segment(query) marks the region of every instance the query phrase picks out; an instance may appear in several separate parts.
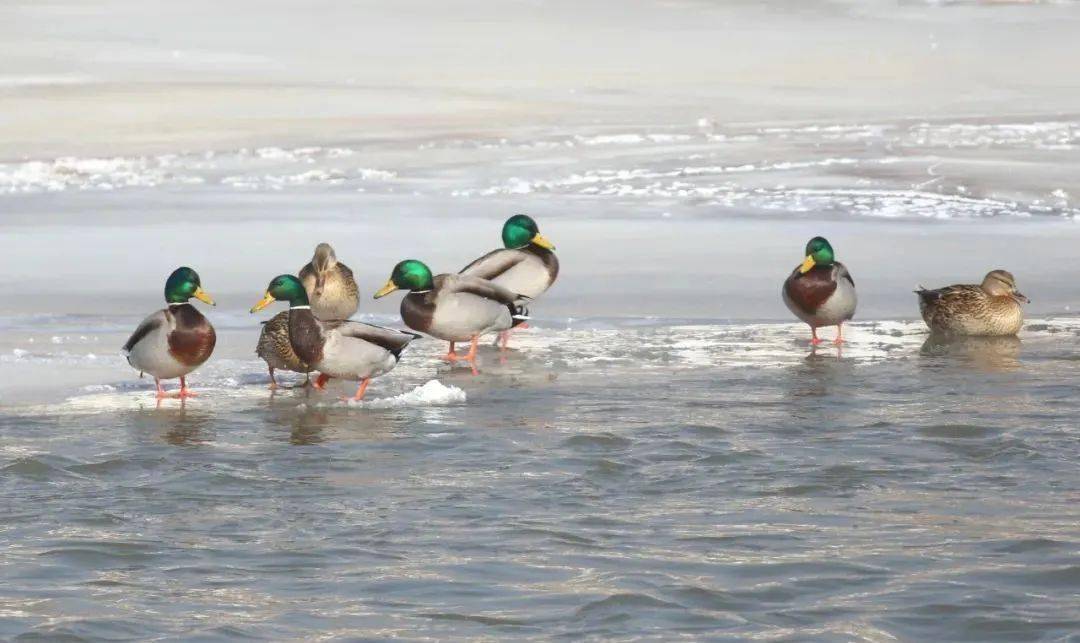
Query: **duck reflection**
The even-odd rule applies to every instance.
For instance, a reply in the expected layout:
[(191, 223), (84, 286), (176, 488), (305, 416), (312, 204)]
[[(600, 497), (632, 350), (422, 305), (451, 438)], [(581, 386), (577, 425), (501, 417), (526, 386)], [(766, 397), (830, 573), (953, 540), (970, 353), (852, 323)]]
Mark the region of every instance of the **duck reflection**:
[(933, 333), (927, 337), (920, 350), (920, 354), (927, 357), (944, 357), (968, 364), (981, 370), (996, 371), (1015, 369), (1019, 367), (1022, 342), (1017, 336), (952, 336)]

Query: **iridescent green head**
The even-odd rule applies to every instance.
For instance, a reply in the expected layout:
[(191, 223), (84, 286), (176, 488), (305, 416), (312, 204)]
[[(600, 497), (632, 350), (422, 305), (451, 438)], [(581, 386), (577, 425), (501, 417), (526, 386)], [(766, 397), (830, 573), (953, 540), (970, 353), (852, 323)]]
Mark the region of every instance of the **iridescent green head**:
[(192, 269), (188, 267), (181, 267), (172, 272), (167, 279), (164, 290), (165, 299), (168, 304), (179, 304), (187, 302), (192, 297), (214, 306), (214, 300), (202, 289), (199, 275)]
[(834, 252), (832, 246), (825, 238), (818, 236), (810, 240), (807, 244), (805, 250), (805, 259), (798, 269), (802, 273), (806, 273), (817, 265), (826, 266), (831, 266), (835, 261)]
[(412, 291), (423, 291), (432, 289), (434, 285), (432, 272), (422, 261), (410, 259), (399, 262), (394, 268), (388, 281), (374, 296), (377, 299), (400, 289)]
[(251, 308), (251, 313), (258, 312), (275, 301), (288, 301), (291, 307), (309, 305), (308, 295), (302, 284), (296, 276), (286, 274), (275, 277), (269, 284), (263, 299)]
[(509, 218), (504, 224), (502, 231), (502, 239), (505, 247), (509, 249), (517, 249), (533, 244), (545, 249), (554, 250), (554, 245), (541, 234), (535, 221), (529, 216), (522, 214), (518, 214)]

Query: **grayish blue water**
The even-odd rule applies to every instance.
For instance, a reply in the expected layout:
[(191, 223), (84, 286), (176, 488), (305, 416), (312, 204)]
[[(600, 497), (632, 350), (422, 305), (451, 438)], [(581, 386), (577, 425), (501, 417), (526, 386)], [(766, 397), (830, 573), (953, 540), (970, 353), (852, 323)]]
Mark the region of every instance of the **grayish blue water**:
[(541, 327), (524, 333), (508, 359), (486, 350), (480, 377), (434, 367), (435, 343), (422, 343), (415, 366), (381, 380), (371, 391), (379, 399), (422, 382), (429, 367), (445, 386), (464, 389), (467, 400), (418, 400), (387, 409), (347, 408), (291, 390), (271, 398), (257, 372), (221, 390), (210, 375), (202, 377), (203, 398), (155, 409), (147, 387), (85, 392), (80, 402), (0, 415), (0, 489), (6, 513), (0, 528), (0, 636), (50, 639), (219, 639), (549, 637), (877, 640), (1065, 640), (1080, 628), (1080, 486), (1076, 430), (1079, 324), (1067, 318), (1031, 324), (1021, 340), (927, 347), (916, 323), (858, 324), (842, 357), (832, 347), (807, 356), (801, 330), (792, 325), (626, 325), (588, 332)]

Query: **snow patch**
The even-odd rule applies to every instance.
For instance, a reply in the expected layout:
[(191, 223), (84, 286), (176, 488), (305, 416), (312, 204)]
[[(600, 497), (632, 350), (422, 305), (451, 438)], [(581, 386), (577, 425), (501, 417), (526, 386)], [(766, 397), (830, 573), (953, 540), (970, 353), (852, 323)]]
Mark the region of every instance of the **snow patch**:
[(407, 407), (442, 406), (462, 404), (466, 401), (466, 393), (458, 387), (445, 385), (437, 380), (430, 380), (424, 384), (415, 388), (411, 391), (387, 398), (374, 399), (369, 401), (349, 402), (349, 406), (377, 409), (399, 408)]

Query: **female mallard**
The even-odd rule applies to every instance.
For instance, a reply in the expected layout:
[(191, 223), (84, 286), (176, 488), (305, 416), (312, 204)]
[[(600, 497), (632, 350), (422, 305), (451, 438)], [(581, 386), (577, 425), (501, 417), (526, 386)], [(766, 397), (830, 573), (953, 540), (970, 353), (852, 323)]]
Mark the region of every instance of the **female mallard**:
[(351, 270), (337, 259), (333, 249), (328, 243), (320, 243), (316, 248), (312, 260), (300, 270), (299, 277), (309, 297), (313, 314), (320, 320), (344, 320), (356, 313), (359, 301), (359, 291)]
[(216, 334), (212, 325), (188, 300), (192, 297), (211, 305), (215, 303), (202, 288), (198, 274), (189, 267), (179, 267), (167, 278), (164, 291), (167, 307), (152, 314), (139, 325), (122, 349), (129, 364), (141, 372), (149, 373), (154, 377), (158, 400), (167, 397), (160, 380), (179, 377), (181, 387), (177, 397), (186, 398), (196, 395), (186, 387), (186, 376), (205, 362), (213, 352), (216, 342)]
[(995, 270), (988, 273), (980, 285), (954, 285), (932, 291), (921, 287), (917, 292), (921, 315), (932, 332), (948, 335), (985, 336), (1005, 336), (1018, 334), (1023, 322), (1022, 303), (1029, 303), (1029, 299), (1017, 291), (1014, 275), (1004, 270)]
[(303, 362), (292, 348), (289, 336), (288, 311), (282, 311), (263, 324), (256, 350), (256, 354), (267, 363), (271, 382), (270, 389), (276, 389), (277, 385), (274, 373), (276, 369), (285, 370), (308, 374), (311, 370), (309, 366)]
[(452, 362), (460, 359), (454, 350), (455, 342), (471, 341), (470, 353), (461, 358), (469, 362), (476, 373), (475, 362), (479, 337), (484, 334), (507, 330), (527, 319), (527, 312), (523, 306), (528, 297), (517, 294), (504, 287), (481, 278), (456, 274), (443, 274), (433, 277), (429, 268), (422, 261), (406, 260), (396, 264), (388, 281), (374, 296), (379, 298), (401, 288), (411, 291), (403, 298), (400, 311), (405, 324), (411, 328), (450, 342), (449, 353), (444, 357)]
[(288, 332), (291, 347), (301, 361), (321, 373), (315, 387), (322, 388), (328, 379), (335, 378), (361, 381), (357, 391), (351, 399), (361, 400), (371, 379), (387, 373), (396, 366), (404, 349), (419, 335), (348, 320), (321, 321), (313, 314), (306, 290), (297, 277), (290, 275), (280, 275), (271, 281), (263, 299), (250, 310), (253, 314), (277, 300), (289, 302), (288, 321)]
[(843, 344), (842, 324), (852, 318), (856, 309), (857, 299), (853, 279), (844, 265), (835, 261), (833, 248), (824, 237), (815, 237), (808, 242), (805, 251), (805, 259), (784, 282), (782, 293), (785, 304), (797, 317), (809, 325), (812, 331), (811, 345), (817, 345), (821, 342), (816, 333), (817, 328), (835, 325), (838, 329), (835, 344)]

